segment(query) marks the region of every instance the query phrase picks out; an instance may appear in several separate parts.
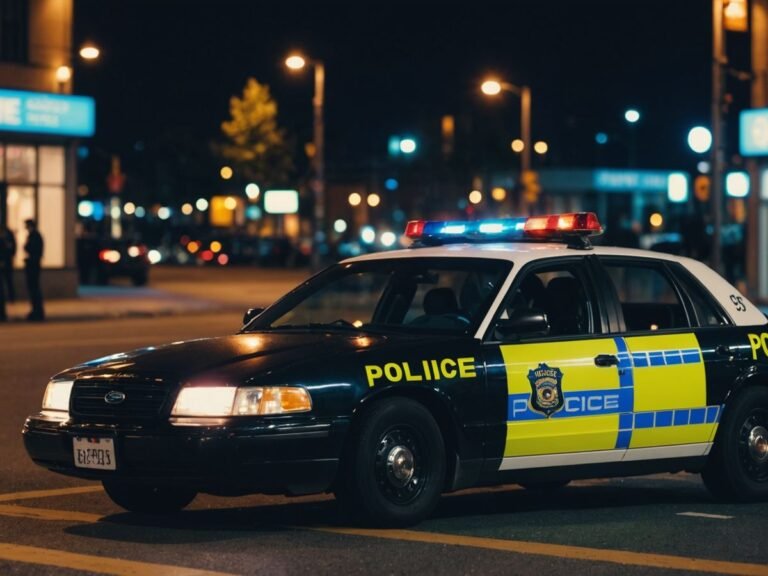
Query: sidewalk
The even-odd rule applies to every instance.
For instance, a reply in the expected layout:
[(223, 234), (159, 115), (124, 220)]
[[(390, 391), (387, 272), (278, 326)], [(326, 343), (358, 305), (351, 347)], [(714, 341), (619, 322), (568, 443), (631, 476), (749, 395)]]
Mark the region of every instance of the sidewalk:
[[(179, 314), (191, 314), (244, 311), (239, 305), (207, 299), (181, 295), (154, 288), (138, 288), (119, 286), (100, 286), (98, 287), (81, 287), (78, 292), (80, 298), (50, 300), (45, 302), (46, 321), (82, 321), (115, 318), (161, 316)], [(8, 321), (15, 322), (25, 321), (30, 308), (29, 303), (25, 301), (7, 304)]]

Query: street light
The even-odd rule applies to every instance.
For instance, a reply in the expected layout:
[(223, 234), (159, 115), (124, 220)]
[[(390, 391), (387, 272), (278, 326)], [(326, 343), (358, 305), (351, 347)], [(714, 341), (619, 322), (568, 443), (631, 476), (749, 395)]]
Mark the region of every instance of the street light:
[[(301, 70), (309, 64), (314, 67), (313, 124), (313, 136), (314, 152), (312, 156), (312, 163), (314, 171), (314, 181), (312, 186), (314, 197), (314, 228), (313, 241), (317, 246), (324, 230), (325, 208), (324, 191), (325, 187), (324, 162), (324, 122), (323, 118), (324, 106), (324, 95), (325, 71), (323, 62), (316, 60), (309, 61), (303, 56), (299, 54), (291, 54), (285, 59), (285, 64), (288, 69), (295, 71)], [(320, 251), (316, 248), (313, 252), (313, 265), (315, 269), (319, 268)]]
[(633, 108), (631, 108), (626, 110), (624, 116), (626, 121), (631, 124), (637, 123), (640, 119), (641, 116), (639, 111)]
[[(529, 172), (531, 167), (531, 92), (529, 86), (518, 86), (492, 78), (488, 78), (481, 85), (481, 90), (485, 95), (493, 97), (498, 95), (503, 91), (511, 92), (519, 96), (521, 100), (521, 134), (522, 138), (521, 161), (521, 176)], [(526, 201), (524, 197), (521, 200), (521, 205), (524, 212), (527, 210)]]
[(688, 144), (692, 151), (700, 154), (704, 154), (710, 150), (712, 143), (712, 133), (706, 127), (700, 126), (696, 126), (689, 131), (687, 139)]
[(100, 54), (100, 49), (96, 46), (92, 44), (88, 43), (82, 46), (79, 51), (79, 56), (85, 60), (95, 60), (99, 58)]

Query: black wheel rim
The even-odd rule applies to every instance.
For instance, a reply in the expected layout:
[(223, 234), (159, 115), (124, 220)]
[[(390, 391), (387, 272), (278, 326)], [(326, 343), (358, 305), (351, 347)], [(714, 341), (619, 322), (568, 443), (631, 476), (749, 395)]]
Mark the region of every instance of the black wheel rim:
[(741, 464), (748, 477), (755, 482), (764, 483), (768, 482), (768, 409), (754, 409), (745, 420), (739, 432), (739, 455)]
[(377, 448), (375, 463), (375, 475), (377, 484), (383, 496), (393, 504), (404, 505), (413, 502), (423, 492), (428, 476), (428, 470), (423, 440), (412, 428), (404, 426), (398, 426), (389, 429), (381, 435)]

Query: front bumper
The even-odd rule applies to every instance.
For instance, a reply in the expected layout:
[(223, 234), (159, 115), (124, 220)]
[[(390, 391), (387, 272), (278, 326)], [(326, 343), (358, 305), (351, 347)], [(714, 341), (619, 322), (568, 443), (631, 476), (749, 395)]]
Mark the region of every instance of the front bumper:
[[(101, 479), (111, 478), (188, 486), (198, 491), (219, 494), (277, 493), (304, 494), (328, 491), (334, 482), (348, 424), (346, 420), (320, 420), (308, 417), (253, 420), (247, 423), (235, 422), (213, 426), (181, 426), (165, 423), (146, 425), (116, 423), (102, 424), (85, 424), (53, 420), (41, 414), (27, 418), (23, 431), (24, 443), (28, 453), (34, 462), (53, 471), (82, 478)], [(115, 471), (94, 470), (75, 467), (73, 455), (73, 437), (110, 437), (114, 439), (117, 467)]]

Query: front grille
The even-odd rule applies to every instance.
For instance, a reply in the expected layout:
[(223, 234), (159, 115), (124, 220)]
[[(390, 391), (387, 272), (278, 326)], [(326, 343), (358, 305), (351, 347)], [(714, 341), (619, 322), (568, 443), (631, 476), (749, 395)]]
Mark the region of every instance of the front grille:
[[(160, 415), (169, 392), (169, 387), (165, 384), (152, 381), (114, 380), (89, 380), (76, 380), (73, 387), (70, 408), (73, 416), (101, 417), (113, 419), (126, 418), (151, 419)], [(104, 398), (112, 391), (122, 392), (125, 396), (122, 402), (114, 404), (108, 403)]]

